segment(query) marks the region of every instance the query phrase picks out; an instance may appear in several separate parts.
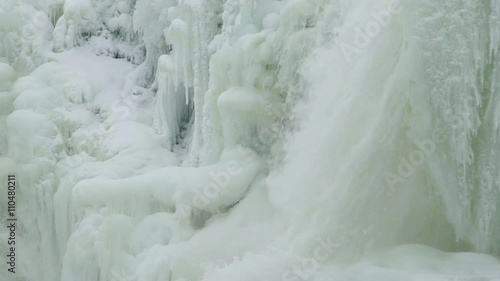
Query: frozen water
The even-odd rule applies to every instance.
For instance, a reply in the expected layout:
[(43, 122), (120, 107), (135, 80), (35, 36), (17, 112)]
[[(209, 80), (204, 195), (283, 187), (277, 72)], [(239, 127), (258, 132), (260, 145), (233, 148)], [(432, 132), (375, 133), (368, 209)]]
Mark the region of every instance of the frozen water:
[[(500, 281), (500, 71), (500, 5), (497, 1), (323, 0), (3, 0), (0, 4), (0, 177), (14, 171), (19, 179), (17, 216), (19, 220), (16, 275), (6, 271), (7, 231), (0, 229), (0, 279), (33, 281), (298, 280), (399, 280)], [(1, 195), (2, 224), (6, 202)]]

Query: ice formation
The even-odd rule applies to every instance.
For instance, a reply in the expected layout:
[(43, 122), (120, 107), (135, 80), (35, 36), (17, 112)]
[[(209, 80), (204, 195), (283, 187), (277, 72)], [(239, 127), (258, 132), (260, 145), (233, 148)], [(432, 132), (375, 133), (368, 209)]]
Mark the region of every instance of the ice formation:
[[(94, 281), (357, 280), (500, 280), (500, 137), (500, 5), (499, 1), (431, 0), (1, 0), (0, 5), (0, 176), (15, 172), (19, 180), (17, 217), (19, 221), (16, 274), (6, 271), (7, 231), (0, 229), (0, 280), (53, 281)], [(2, 188), (1, 221), (5, 225), (6, 203)]]

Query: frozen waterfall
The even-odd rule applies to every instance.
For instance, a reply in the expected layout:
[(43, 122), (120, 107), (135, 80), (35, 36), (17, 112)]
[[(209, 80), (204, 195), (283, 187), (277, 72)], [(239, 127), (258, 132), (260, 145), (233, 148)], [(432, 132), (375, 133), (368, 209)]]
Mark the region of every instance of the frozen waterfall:
[(0, 241), (0, 280), (25, 281), (394, 281), (500, 281), (500, 21), (500, 0), (431, 0), (1, 0), (0, 5)]

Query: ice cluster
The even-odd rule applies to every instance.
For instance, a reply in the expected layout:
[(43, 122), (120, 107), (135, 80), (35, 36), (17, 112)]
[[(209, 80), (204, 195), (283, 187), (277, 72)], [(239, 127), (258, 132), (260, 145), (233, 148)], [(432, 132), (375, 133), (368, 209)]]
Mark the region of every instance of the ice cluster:
[[(500, 171), (500, 5), (497, 1), (427, 0), (1, 0), (0, 5), (0, 177), (14, 171), (19, 179), (18, 199), (19, 241), (16, 281), (87, 281), (362, 280), (500, 280)], [(0, 280), (11, 279), (3, 253), (0, 257)], [(0, 253), (6, 252), (7, 233), (0, 229)], [(0, 221), (5, 222), (5, 202), (2, 195)]]

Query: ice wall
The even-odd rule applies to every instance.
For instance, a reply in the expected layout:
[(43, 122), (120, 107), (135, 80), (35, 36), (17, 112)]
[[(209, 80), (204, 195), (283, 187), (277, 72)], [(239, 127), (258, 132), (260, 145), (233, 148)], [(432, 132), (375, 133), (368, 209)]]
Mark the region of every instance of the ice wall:
[(496, 1), (291, 0), (287, 1), (243, 0), (108, 0), (5, 1), (0, 4), (0, 151), (0, 168), (16, 169), (20, 181), (20, 280), (54, 281), (265, 280), (446, 280), (469, 277), (497, 280), (500, 276), (500, 223), (500, 158), (500, 113), (498, 59), (500, 9)]
[[(499, 46), (498, 37), (500, 33), (498, 18), (499, 7), (496, 1), (480, 3), (467, 3), (460, 11), (452, 12), (453, 3), (430, 5), (428, 9), (442, 10), (444, 15), (423, 23), (418, 29), (426, 71), (426, 78), (429, 94), (430, 115), (435, 129), (444, 131), (447, 139), (438, 146), (434, 166), (430, 170), (434, 185), (439, 191), (447, 208), (448, 217), (455, 227), (458, 237), (472, 243), (477, 250), (498, 252), (500, 244), (496, 233), (500, 227), (496, 218), (499, 214), (498, 203), (500, 199), (498, 186), (500, 178), (498, 174), (500, 163), (495, 151), (500, 147), (498, 140), (499, 135), (498, 124), (498, 96), (499, 86), (497, 76), (499, 63), (497, 53)], [(445, 31), (452, 32), (460, 30), (465, 31), (463, 36), (440, 39), (439, 35)], [(424, 32), (429, 26), (433, 26), (433, 32)], [(452, 15), (463, 15), (459, 21)], [(437, 44), (444, 46), (436, 51)], [(463, 14), (466, 10), (471, 12)]]

